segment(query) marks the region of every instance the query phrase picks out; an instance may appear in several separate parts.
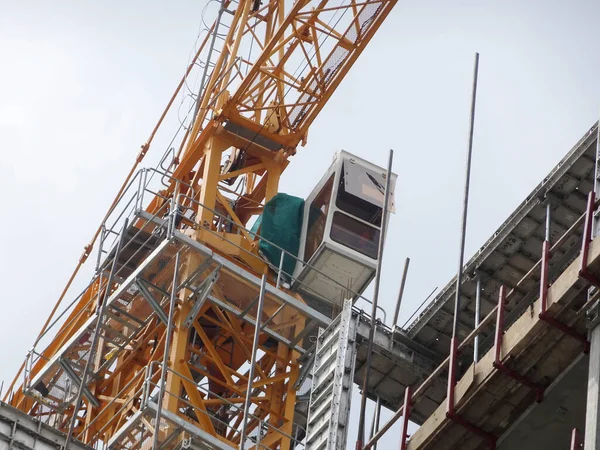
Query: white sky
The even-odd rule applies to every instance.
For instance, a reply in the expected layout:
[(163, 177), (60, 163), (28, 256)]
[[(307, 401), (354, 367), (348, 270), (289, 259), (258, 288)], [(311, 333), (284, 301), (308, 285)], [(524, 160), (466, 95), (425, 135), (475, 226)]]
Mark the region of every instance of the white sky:
[[(396, 215), (392, 218), (385, 252), (381, 302), (391, 316), (405, 256), (412, 259), (400, 324), (435, 286), (444, 286), (455, 271), (473, 59), (475, 50), (481, 53), (480, 78), (467, 249), (470, 256), (597, 119), (600, 108), (598, 41), (600, 6), (592, 0), (556, 1), (499, 1), (401, 0), (314, 124), (306, 148), (301, 148), (284, 175), (281, 191), (305, 197), (327, 168), (336, 149), (342, 148), (385, 166), (389, 147), (395, 149), (394, 171), (398, 174)], [(6, 201), (0, 220), (0, 272), (2, 313), (0, 317), (0, 380), (11, 380), (78, 259), (185, 68), (200, 22), (200, 12), (206, 1), (18, 1), (0, 0), (0, 189)], [(394, 431), (387, 442), (397, 444)], [(355, 438), (350, 435), (348, 448), (353, 448)]]

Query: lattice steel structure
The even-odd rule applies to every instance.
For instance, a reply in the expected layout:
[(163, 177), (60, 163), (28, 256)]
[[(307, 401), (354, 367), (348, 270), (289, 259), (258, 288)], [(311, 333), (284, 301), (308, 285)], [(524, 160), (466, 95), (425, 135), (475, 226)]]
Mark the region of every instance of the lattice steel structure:
[[(296, 390), (301, 380), (300, 359), (312, 342), (306, 337), (332, 320), (306, 305), (301, 298), (281, 285), (281, 267), (274, 267), (258, 254), (258, 237), (246, 228), (250, 219), (263, 211), (264, 204), (278, 192), (279, 179), (300, 144), (305, 144), (309, 127), (395, 4), (395, 0), (222, 1), (217, 19), (205, 37), (178, 88), (137, 159), (136, 166), (143, 160), (182, 86), (195, 74), (200, 81), (189, 119), (182, 123), (183, 132), (175, 137), (172, 151), (161, 162), (160, 169), (132, 169), (94, 238), (85, 250), (75, 272), (87, 260), (98, 237), (96, 267), (91, 281), (53, 323), (58, 303), (5, 397), (14, 406), (95, 448), (232, 448), (247, 445), (286, 449), (298, 446), (304, 435), (303, 425), (294, 423)], [(251, 392), (247, 422), (243, 422), (246, 393)], [(253, 335), (258, 326), (258, 345), (253, 348)], [(257, 351), (255, 364), (251, 364), (253, 350)], [(264, 313), (257, 314), (259, 302)]]

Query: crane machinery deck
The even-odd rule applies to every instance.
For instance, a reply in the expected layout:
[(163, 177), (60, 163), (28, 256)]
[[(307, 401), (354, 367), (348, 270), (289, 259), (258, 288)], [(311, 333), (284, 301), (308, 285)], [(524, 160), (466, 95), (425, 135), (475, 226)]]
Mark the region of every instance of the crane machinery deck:
[[(396, 413), (362, 447), (369, 450), (402, 417), (400, 449), (474, 449), (502, 447), (510, 432), (535, 416), (537, 407), (581, 362), (590, 347), (586, 333), (586, 313), (594, 310), (598, 295), (589, 289), (600, 275), (600, 246), (594, 231), (597, 126), (590, 130), (464, 267), (458, 326), (459, 346), (451, 346), (452, 306), (456, 281), (452, 280), (405, 329), (368, 315), (359, 307), (370, 302), (363, 294), (382, 260), (378, 250), (393, 203), (395, 174), (345, 151), (338, 152), (330, 168), (306, 200), (279, 193), (279, 179), (300, 146), (305, 145), (309, 127), (394, 6), (395, 0), (221, 1), (217, 17), (127, 177), (0, 405), (0, 448), (73, 449), (346, 449), (353, 384), (365, 386), (367, 396)], [(140, 168), (177, 96), (194, 73), (200, 82), (189, 104), (189, 114), (156, 167)], [(84, 284), (77, 271), (86, 263), (94, 265), (92, 278)], [(421, 426), (409, 439), (408, 420)], [(74, 279), (85, 287), (79, 295), (73, 295)], [(373, 353), (367, 355), (371, 329)]]

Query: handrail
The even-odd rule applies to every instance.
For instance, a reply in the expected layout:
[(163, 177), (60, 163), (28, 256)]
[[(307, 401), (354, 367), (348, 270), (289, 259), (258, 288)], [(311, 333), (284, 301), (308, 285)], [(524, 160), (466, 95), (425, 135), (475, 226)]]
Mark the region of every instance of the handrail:
[[(155, 168), (141, 168), (130, 181), (119, 199), (126, 201), (125, 207), (118, 213), (116, 218), (111, 214), (117, 210), (115, 206), (102, 224), (108, 234), (118, 223), (126, 209), (130, 207), (135, 198), (137, 208), (142, 208), (143, 192), (151, 192), (155, 197), (161, 194), (153, 192), (149, 186), (148, 173), (155, 173), (172, 179), (175, 184), (182, 184), (191, 195), (181, 192), (172, 197), (162, 196), (166, 201), (152, 214), (151, 219), (144, 219), (145, 223), (124, 245), (125, 249), (146, 229), (157, 225), (152, 219), (162, 216), (170, 216), (171, 221), (175, 221), (174, 213), (183, 214), (177, 206), (190, 210), (192, 206), (184, 206), (179, 202), (173, 206), (173, 197), (184, 198), (202, 208), (206, 208), (219, 217), (251, 234), (252, 232), (249, 228), (241, 227), (230, 218), (213, 209), (206, 207), (194, 198), (194, 190), (191, 185), (174, 178), (169, 174)], [(296, 262), (300, 261), (303, 265), (318, 273), (340, 288), (357, 298), (371, 304), (370, 300), (345, 286), (312, 265), (305, 262), (295, 255), (271, 241), (255, 233), (258, 242), (264, 242), (280, 251), (282, 255), (282, 262), (284, 256), (291, 258)], [(230, 243), (255, 258), (265, 263), (280, 276), (283, 274), (292, 281), (301, 285), (310, 290), (314, 295), (322, 300), (329, 301), (316, 292), (305, 283), (283, 269), (282, 263), (279, 267), (236, 244)], [(81, 298), (93, 284), (97, 280), (96, 275), (87, 286), (40, 335), (34, 344), (34, 349), (39, 342)], [(80, 312), (68, 322), (67, 326), (84, 314), (86, 308), (95, 301), (92, 297)], [(141, 246), (128, 259), (124, 266), (134, 258), (141, 250)], [(386, 312), (382, 307), (377, 308), (383, 315), (383, 322), (386, 322)], [(99, 270), (107, 264), (108, 259), (97, 265)], [(217, 236), (222, 237), (218, 232), (205, 228), (209, 232)], [(106, 282), (99, 289), (107, 288)], [(131, 196), (127, 194), (135, 189)], [(140, 181), (136, 186), (135, 180)], [(107, 224), (110, 220), (112, 225)]]
[[(447, 356), (439, 365), (419, 386), (412, 395), (412, 401), (415, 402), (430, 388), (432, 384), (446, 369), (450, 361), (450, 356)], [(463, 340), (458, 347), (458, 351), (462, 350), (466, 347), (491, 323), (493, 323), (498, 311), (497, 303), (488, 314)], [(379, 440), (403, 414), (403, 404), (369, 441), (364, 445), (363, 450), (368, 450), (374, 446)], [(588, 212), (584, 212), (573, 224), (556, 242), (550, 249), (551, 253), (563, 245), (566, 240), (582, 225)], [(517, 283), (514, 288), (510, 291), (506, 297), (507, 299), (516, 292), (516, 288), (524, 282), (528, 280), (539, 267), (541, 263), (541, 258)], [(594, 210), (600, 206), (600, 198), (594, 206)]]
[[(99, 278), (98, 275), (94, 275), (91, 282), (87, 286), (76, 298), (73, 302), (71, 302), (46, 330), (40, 335), (40, 339), (48, 333), (77, 301), (84, 295)], [(94, 297), (91, 298), (84, 306), (66, 325), (63, 329), (60, 330), (56, 336), (60, 336), (68, 326), (83, 315), (87, 310), (86, 308), (94, 302)], [(156, 226), (153, 222), (147, 221), (125, 244), (122, 249), (125, 249), (139, 236), (146, 227)], [(140, 246), (121, 266), (117, 271), (115, 275), (119, 275), (123, 269), (142, 250), (143, 246)], [(100, 292), (104, 289), (109, 289), (111, 287), (101, 281), (98, 291)], [(102, 269), (111, 261), (107, 259), (101, 265), (98, 269)], [(165, 204), (157, 212), (154, 216), (158, 216), (158, 212), (163, 211)], [(35, 343), (33, 348), (35, 348), (39, 342), (39, 338)], [(151, 235), (146, 241), (150, 240), (153, 236)]]
[[(211, 212), (216, 216), (223, 219), (237, 228), (255, 236), (257, 241), (262, 241), (272, 246), (291, 258), (323, 276), (342, 289), (352, 294), (358, 299), (363, 300), (372, 305), (372, 301), (360, 294), (347, 287), (307, 262), (271, 241), (261, 236), (249, 229), (236, 223), (233, 219), (215, 210), (204, 205), (196, 199), (192, 198), (185, 194), (180, 194), (180, 197), (184, 197), (201, 208), (205, 209)], [(305, 285), (302, 281), (294, 277), (283, 269), (282, 264), (278, 267), (244, 248), (232, 242), (228, 243), (261, 261), (265, 263), (276, 272), (285, 274), (290, 279), (301, 284)], [(224, 239), (218, 232), (206, 227), (202, 227), (202, 229)], [(381, 307), (376, 308), (384, 314), (384, 323), (386, 320), (386, 311)], [(181, 206), (189, 210), (194, 210), (189, 206)], [(321, 296), (322, 300), (331, 301), (327, 299)]]

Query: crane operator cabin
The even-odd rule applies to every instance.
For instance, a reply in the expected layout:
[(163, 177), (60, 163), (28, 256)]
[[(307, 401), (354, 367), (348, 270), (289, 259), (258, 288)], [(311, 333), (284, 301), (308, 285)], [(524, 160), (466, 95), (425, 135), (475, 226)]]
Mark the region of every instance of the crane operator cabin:
[[(379, 257), (378, 246), (381, 235), (386, 174), (384, 169), (341, 149), (335, 155), (331, 165), (305, 201), (285, 194), (278, 194), (265, 207), (265, 211), (253, 228), (267, 241), (298, 255), (297, 259), (282, 257), (277, 248), (261, 241), (261, 254), (277, 267), (281, 264), (293, 290), (300, 293), (305, 301), (318, 310), (329, 316), (339, 310), (344, 300), (350, 298), (355, 301), (365, 290), (374, 276)], [(394, 189), (397, 176), (391, 173), (389, 211), (394, 212)]]

